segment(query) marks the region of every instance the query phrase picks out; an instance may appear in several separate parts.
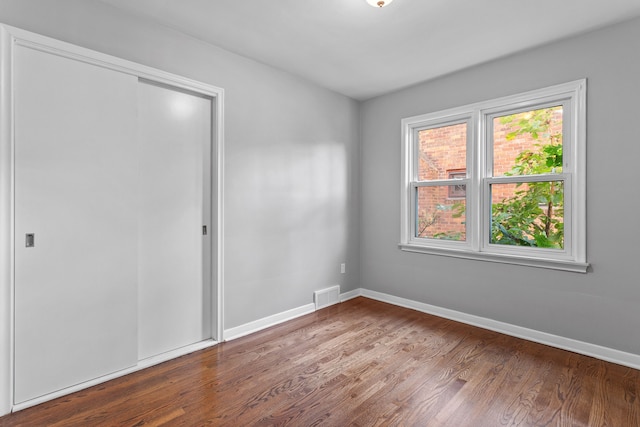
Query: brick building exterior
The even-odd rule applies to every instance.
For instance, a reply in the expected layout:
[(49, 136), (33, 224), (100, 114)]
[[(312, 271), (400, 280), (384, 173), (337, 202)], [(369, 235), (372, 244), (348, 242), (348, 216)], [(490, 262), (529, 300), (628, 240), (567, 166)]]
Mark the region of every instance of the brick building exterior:
[[(418, 180), (453, 179), (466, 176), (466, 147), (467, 133), (466, 124), (457, 124), (419, 131)], [(465, 187), (459, 186), (419, 187), (418, 192), (418, 217), (417, 232), (418, 237), (445, 238), (457, 240), (465, 240)], [(493, 176), (501, 176), (511, 171), (516, 162), (516, 157), (526, 151), (538, 151), (538, 144), (546, 144), (550, 142), (549, 135), (562, 135), (562, 107), (553, 107), (548, 132), (539, 134), (537, 141), (527, 132), (508, 140), (507, 135), (517, 130), (519, 120), (527, 117), (528, 112), (519, 113), (511, 123), (503, 124), (499, 118), (494, 119), (493, 126)], [(515, 185), (504, 185), (492, 189), (492, 200), (496, 203), (513, 196), (515, 189)], [(463, 215), (456, 218), (456, 212)]]

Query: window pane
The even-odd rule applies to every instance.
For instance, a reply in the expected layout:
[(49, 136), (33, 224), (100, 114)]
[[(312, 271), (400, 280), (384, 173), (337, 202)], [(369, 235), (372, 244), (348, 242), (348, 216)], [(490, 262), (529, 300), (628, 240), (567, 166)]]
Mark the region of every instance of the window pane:
[(562, 143), (563, 111), (562, 106), (533, 110), (506, 116), (497, 117), (493, 119), (493, 176), (531, 175), (562, 172)]
[(418, 132), (418, 180), (422, 181), (440, 179), (448, 179), (448, 175), (450, 171), (458, 171), (466, 169), (466, 157), (467, 123), (458, 124), (422, 130)]
[(416, 237), (420, 237), (447, 240), (466, 241), (466, 236), (465, 218), (466, 201), (464, 198), (460, 199), (453, 199), (449, 198), (449, 194), (462, 190), (465, 191), (464, 185), (450, 185), (446, 186), (418, 187), (416, 193), (417, 200), (416, 225)]
[(561, 180), (540, 182), (499, 184), (491, 184), (492, 216), (490, 242), (494, 244), (560, 249), (564, 248), (564, 184)]

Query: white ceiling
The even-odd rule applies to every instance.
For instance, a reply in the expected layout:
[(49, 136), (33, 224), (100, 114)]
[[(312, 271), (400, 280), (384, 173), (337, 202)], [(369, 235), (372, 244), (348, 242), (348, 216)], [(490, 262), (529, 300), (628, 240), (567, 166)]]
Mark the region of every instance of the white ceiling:
[(162, 24), (199, 39), (294, 74), (359, 100), (366, 99), (518, 51), (613, 23), (640, 16), (640, 0), (396, 0), (383, 9), (373, 8), (362, 0), (101, 0), (131, 13), (145, 16)]

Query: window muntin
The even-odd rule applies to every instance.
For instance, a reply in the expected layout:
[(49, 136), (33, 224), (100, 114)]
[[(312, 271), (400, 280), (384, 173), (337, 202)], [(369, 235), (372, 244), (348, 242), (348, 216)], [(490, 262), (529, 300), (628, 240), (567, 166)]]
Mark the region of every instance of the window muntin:
[[(585, 272), (587, 267), (585, 244), (585, 155), (586, 81), (582, 80), (548, 88), (434, 113), (403, 119), (403, 183), (401, 237), (400, 247), (404, 250)], [(459, 152), (452, 136), (454, 130), (466, 123), (466, 143), (464, 151)], [(442, 151), (438, 146), (438, 138), (450, 144), (450, 149)], [(526, 211), (516, 214), (510, 211), (524, 207)], [(455, 212), (458, 223), (452, 224), (451, 215)], [(466, 228), (463, 234), (456, 228), (462, 225)], [(447, 167), (432, 167), (436, 163)]]

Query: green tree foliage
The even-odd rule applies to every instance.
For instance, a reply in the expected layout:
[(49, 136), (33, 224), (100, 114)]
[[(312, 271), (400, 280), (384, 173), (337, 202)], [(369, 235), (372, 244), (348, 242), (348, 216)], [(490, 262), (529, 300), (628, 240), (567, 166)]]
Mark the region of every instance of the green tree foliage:
[[(564, 243), (564, 187), (562, 181), (537, 182), (519, 183), (515, 185), (514, 195), (494, 204), (492, 208), (491, 242), (497, 244), (563, 249)], [(525, 150), (518, 155), (511, 170), (504, 175), (512, 176), (562, 173), (562, 133), (550, 133), (555, 107), (507, 116), (500, 118), (501, 124), (508, 125), (511, 130), (506, 136), (507, 140), (513, 140), (521, 135), (529, 135), (534, 141), (538, 141), (531, 150)]]

